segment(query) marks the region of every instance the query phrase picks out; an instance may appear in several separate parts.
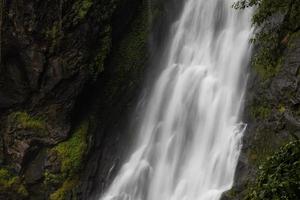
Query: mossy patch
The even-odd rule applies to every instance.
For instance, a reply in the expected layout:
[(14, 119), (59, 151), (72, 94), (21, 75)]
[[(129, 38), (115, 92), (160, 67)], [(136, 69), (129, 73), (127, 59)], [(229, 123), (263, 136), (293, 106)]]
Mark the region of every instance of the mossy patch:
[(63, 23), (59, 21), (55, 21), (51, 27), (47, 28), (47, 30), (45, 32), (45, 36), (48, 40), (50, 44), (49, 45), (49, 50), (51, 53), (55, 53), (54, 52), (59, 45), (59, 41), (60, 41), (62, 36), (61, 23)]
[(22, 198), (27, 197), (28, 195), (27, 189), (25, 187), (22, 183), (22, 182), (21, 178), (10, 173), (7, 169), (3, 168), (0, 168), (0, 193), (16, 193), (14, 194)]
[(280, 59), (276, 60), (276, 63), (275, 63), (267, 58), (265, 54), (264, 56), (264, 52), (261, 51), (259, 55), (258, 53), (254, 58), (252, 62), (252, 65), (255, 70), (259, 76), (260, 78), (261, 76), (262, 80), (266, 80), (271, 78), (278, 74), (279, 72), (282, 68), (282, 59)]
[(87, 133), (89, 125), (88, 122), (85, 122), (79, 126), (75, 131), (71, 138), (66, 141), (59, 144), (51, 150), (58, 152), (58, 158), (62, 161), (61, 170), (63, 173), (67, 173), (69, 175), (74, 173), (78, 171), (79, 170), (82, 163), (82, 160), (87, 148)]
[(87, 150), (87, 133), (89, 128), (89, 124), (86, 120), (77, 128), (75, 130), (71, 137), (67, 140), (61, 143), (49, 150), (56, 153), (58, 158), (57, 158), (60, 162), (60, 172), (56, 173), (46, 170), (44, 177), (44, 185), (49, 188), (53, 188), (57, 190), (50, 195), (50, 199), (57, 200), (64, 199), (68, 192), (74, 188), (78, 183), (77, 173), (79, 172), (82, 166), (83, 162), (84, 156)]
[(63, 175), (50, 173), (47, 169), (46, 172), (44, 174), (44, 185), (46, 185), (48, 187), (53, 186), (57, 186), (61, 185), (61, 184), (65, 179), (65, 177)]
[(60, 188), (50, 195), (50, 200), (64, 200), (67, 194), (71, 192), (71, 191), (78, 183), (79, 182), (78, 179), (72, 179), (70, 180), (66, 180)]
[(253, 118), (256, 119), (266, 119), (272, 112), (272, 110), (270, 106), (268, 105), (262, 105), (256, 104), (258, 105), (253, 105), (250, 109), (250, 113)]
[(34, 117), (29, 115), (28, 113), (24, 112), (15, 112), (11, 114), (10, 114), (8, 118), (10, 122), (15, 122), (17, 123), (19, 128), (26, 129), (36, 129), (45, 130), (46, 128), (46, 123), (42, 118), (38, 117)]
[(78, 0), (74, 3), (73, 8), (73, 9), (77, 15), (80, 20), (84, 18), (85, 18), (86, 15), (93, 4), (93, 1), (91, 0)]
[(141, 77), (141, 73), (144, 69), (148, 54), (147, 50), (147, 46), (149, 31), (149, 20), (146, 5), (144, 5), (139, 8), (138, 15), (134, 19), (131, 24), (129, 28), (128, 34), (121, 40), (119, 45), (115, 51), (113, 52), (112, 63), (115, 67), (115, 75), (109, 83), (109, 94), (106, 94), (106, 98), (108, 102), (112, 102), (112, 99), (116, 99), (116, 95), (120, 94), (120, 89), (125, 85), (129, 85), (133, 86), (137, 82), (139, 81), (139, 77)]
[(104, 71), (104, 62), (109, 53), (111, 49), (111, 27), (109, 26), (107, 26), (104, 31), (101, 35), (102, 40), (101, 38), (100, 47), (101, 47), (98, 51), (98, 52), (94, 58), (94, 60), (90, 65), (89, 70), (94, 80), (97, 78), (98, 74)]
[(286, 138), (286, 139), (283, 138), (278, 136), (279, 133), (277, 133), (272, 130), (264, 128), (265, 129), (258, 129), (256, 130), (257, 132), (251, 142), (251, 147), (248, 151), (247, 153), (250, 163), (257, 167), (269, 156), (273, 154), (281, 145), (285, 144), (290, 140)]
[(279, 113), (283, 114), (286, 110), (286, 107), (284, 105), (280, 104), (278, 108)]

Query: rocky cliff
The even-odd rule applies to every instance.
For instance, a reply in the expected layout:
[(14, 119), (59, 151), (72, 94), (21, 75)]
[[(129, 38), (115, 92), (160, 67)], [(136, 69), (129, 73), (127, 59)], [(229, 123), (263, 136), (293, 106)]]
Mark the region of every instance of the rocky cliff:
[(299, 199), (300, 161), (300, 145), (299, 141), (300, 133), (300, 76), (299, 72), (300, 68), (300, 41), (299, 24), (300, 16), (299, 1), (281, 1), (275, 2), (267, 0), (261, 1), (240, 1), (243, 9), (250, 6), (257, 5), (253, 20), (254, 25), (258, 27), (253, 42), (254, 46), (251, 66), (249, 66), (249, 79), (245, 105), (244, 120), (248, 125), (243, 141), (243, 147), (236, 173), (234, 188), (223, 196), (224, 199), (234, 199), (238, 200), (243, 199), (251, 200), (276, 199)]
[[(128, 116), (134, 112), (136, 102), (149, 60), (164, 42), (163, 33), (174, 16), (172, 11), (180, 7), (180, 0), (173, 0), (170, 6), (162, 6), (161, 1), (133, 0), (55, 0), (51, 1), (33, 0), (0, 0), (0, 7), (0, 144), (0, 199), (10, 200), (23, 199), (93, 199), (107, 187), (122, 161), (124, 154), (130, 147), (131, 134), (134, 130), (129, 125)], [(280, 190), (287, 186), (277, 183), (286, 182), (293, 184), (287, 172), (285, 176), (273, 169), (285, 162), (284, 168), (295, 174), (299, 173), (298, 160), (297, 143), (289, 141), (297, 141), (299, 137), (300, 117), (299, 69), (300, 65), (300, 39), (298, 25), (293, 22), (295, 30), (285, 30), (287, 27), (280, 26), (282, 30), (276, 41), (262, 42), (266, 44), (280, 44), (271, 65), (258, 66), (254, 64), (251, 68), (246, 103), (244, 120), (249, 124), (244, 139), (243, 149), (236, 175), (235, 187), (223, 197), (229, 199), (272, 199), (262, 194), (260, 186), (268, 182), (266, 190), (275, 188), (264, 177), (273, 177)], [(155, 30), (152, 35), (156, 42), (154, 46), (149, 37), (151, 24), (155, 24)], [(148, 51), (150, 44), (154, 52)], [(162, 13), (167, 15), (157, 19)]]
[(0, 81), (0, 199), (87, 199), (91, 194), (97, 183), (103, 181), (95, 177), (114, 162), (108, 159), (119, 159), (114, 151), (122, 151), (115, 148), (122, 135), (116, 130), (122, 130), (126, 123), (121, 121), (126, 118), (128, 111), (132, 109), (137, 95), (150, 54), (147, 49), (150, 25), (149, 6), (157, 12), (158, 5), (154, 1), (153, 6), (142, 0), (65, 0), (45, 1), (1, 0), (0, 45), (1, 52)]
[[(300, 61), (300, 38), (296, 32), (289, 42), (289, 46), (284, 52), (281, 63), (278, 67), (277, 72), (273, 75), (265, 77), (251, 69), (252, 74), (249, 83), (245, 113), (245, 120), (249, 123), (243, 141), (243, 147), (235, 178), (235, 187), (228, 194), (226, 198), (239, 200), (244, 198), (249, 195), (250, 189), (255, 183), (261, 172), (261, 170), (274, 155), (291, 142), (299, 140), (300, 134), (300, 123), (299, 108), (300, 98), (299, 83), (300, 79), (299, 75)], [(282, 160), (269, 170), (267, 175), (271, 176), (277, 167), (286, 162), (285, 160)], [(285, 155), (287, 159), (293, 156), (291, 151)], [(299, 162), (299, 158), (296, 158), (295, 162)], [(265, 199), (263, 197), (252, 199)], [(278, 185), (283, 181), (278, 180)], [(299, 148), (299, 143), (295, 148)], [(291, 178), (289, 174), (287, 178)], [(298, 167), (295, 165), (295, 169)], [(294, 173), (299, 173), (299, 171)]]

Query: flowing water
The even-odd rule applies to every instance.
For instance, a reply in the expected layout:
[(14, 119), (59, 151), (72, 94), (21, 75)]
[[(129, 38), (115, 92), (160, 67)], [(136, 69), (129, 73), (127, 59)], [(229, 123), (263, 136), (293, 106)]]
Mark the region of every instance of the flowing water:
[(231, 188), (233, 183), (234, 175), (241, 146), (241, 139), (245, 126), (239, 119), (242, 108), (243, 93), (246, 83), (246, 69), (250, 52), (249, 39), (251, 35), (251, 26), (250, 21), (251, 11), (237, 11), (231, 8), (234, 0), (185, 0), (184, 6), (178, 19), (173, 25), (170, 31), (170, 41), (166, 48), (167, 56), (161, 59), (164, 67), (155, 83), (150, 99), (138, 132), (136, 145), (128, 161), (124, 164), (106, 193), (99, 199), (104, 200), (218, 200), (223, 192)]

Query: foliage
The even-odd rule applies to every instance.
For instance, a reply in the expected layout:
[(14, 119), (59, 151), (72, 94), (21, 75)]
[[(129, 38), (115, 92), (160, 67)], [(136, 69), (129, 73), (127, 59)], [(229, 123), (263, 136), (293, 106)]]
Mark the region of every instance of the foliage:
[(250, 139), (251, 146), (252, 147), (247, 150), (247, 156), (249, 160), (249, 165), (254, 166), (252, 167), (258, 168), (269, 156), (274, 154), (281, 146), (285, 144), (289, 141), (293, 139), (292, 137), (287, 138), (283, 138), (278, 135), (275, 130), (270, 128), (271, 127), (260, 127), (255, 130), (254, 137)]
[(53, 150), (57, 152), (59, 157), (62, 162), (61, 170), (62, 172), (68, 174), (66, 175), (71, 175), (77, 172), (79, 169), (82, 163), (81, 163), (85, 152), (87, 148), (87, 138), (88, 124), (89, 123), (85, 122), (75, 131), (71, 138), (66, 141), (61, 143), (55, 147), (54, 148)]
[(13, 112), (15, 113), (11, 113), (8, 117), (8, 119), (11, 124), (15, 123), (17, 127), (17, 128), (26, 129), (30, 129), (39, 130), (44, 133), (46, 132), (46, 123), (42, 118), (38, 117), (34, 117), (25, 112)]
[(254, 107), (254, 104), (251, 108), (250, 112), (253, 118), (258, 119), (266, 119), (272, 112), (272, 110), (270, 106), (268, 105), (264, 105), (258, 104), (256, 105)]
[(46, 30), (45, 33), (46, 38), (49, 40), (50, 44), (50, 52), (53, 53), (57, 47), (57, 46), (59, 43), (60, 38), (62, 35), (60, 26), (60, 22), (57, 21), (53, 23), (53, 25)]
[(276, 153), (272, 156), (267, 159), (259, 168), (258, 176), (256, 182), (250, 189), (246, 198), (246, 200), (291, 200), (300, 199), (300, 141), (296, 140), (285, 145)]
[(257, 27), (258, 31), (256, 32), (255, 36), (252, 40), (259, 47), (258, 51), (253, 60), (253, 64), (256, 69), (261, 76), (261, 77), (266, 79), (271, 77), (276, 74), (276, 71), (278, 71), (282, 54), (288, 42), (290, 35), (300, 30), (300, 1), (296, 0), (287, 0), (283, 1), (279, 0), (241, 0), (235, 3), (234, 3), (233, 7), (237, 9), (243, 9), (254, 6), (256, 8), (252, 20), (253, 25)]
[(124, 84), (130, 85), (134, 85), (135, 81), (137, 81), (137, 77), (141, 77), (139, 73), (142, 71), (144, 66), (147, 59), (147, 42), (149, 31), (149, 27), (148, 12), (144, 12), (146, 8), (142, 6), (139, 8), (138, 13), (136, 17), (132, 22), (128, 32), (125, 36), (120, 42), (119, 46), (113, 54), (113, 64), (116, 68), (115, 73), (116, 76), (108, 83), (110, 89), (108, 94), (106, 94), (108, 102), (112, 102), (111, 100), (119, 93), (120, 87), (122, 88)]
[(79, 18), (82, 19), (85, 17), (93, 3), (93, 1), (91, 0), (80, 0), (76, 2), (75, 1), (74, 7), (76, 8)]
[(89, 122), (83, 122), (75, 131), (72, 136), (68, 140), (61, 143), (56, 146), (50, 150), (56, 152), (61, 164), (60, 169), (60, 174), (54, 174), (47, 169), (44, 175), (44, 184), (49, 188), (50, 187), (59, 188), (55, 192), (50, 195), (50, 200), (63, 200), (68, 193), (77, 185), (78, 181), (77, 174), (81, 168), (84, 155), (87, 149), (87, 133), (89, 126)]
[(78, 180), (77, 179), (73, 179), (71, 180), (67, 180), (63, 183), (62, 187), (61, 187), (56, 191), (50, 195), (50, 200), (64, 200), (67, 194), (78, 184)]
[(47, 187), (52, 186), (58, 186), (64, 181), (65, 177), (59, 174), (55, 174), (51, 173), (47, 170), (46, 171), (44, 174), (44, 183)]
[(99, 73), (103, 71), (104, 71), (104, 62), (106, 58), (110, 51), (111, 47), (111, 27), (109, 26), (107, 27), (106, 27), (104, 31), (101, 35), (102, 39), (100, 44), (100, 48), (94, 59), (94, 60), (90, 66), (90, 70), (89, 70), (94, 79), (96, 79)]
[(28, 195), (28, 193), (20, 178), (20, 177), (12, 175), (7, 169), (1, 168), (0, 169), (0, 193), (16, 193), (14, 194), (23, 197), (27, 197)]

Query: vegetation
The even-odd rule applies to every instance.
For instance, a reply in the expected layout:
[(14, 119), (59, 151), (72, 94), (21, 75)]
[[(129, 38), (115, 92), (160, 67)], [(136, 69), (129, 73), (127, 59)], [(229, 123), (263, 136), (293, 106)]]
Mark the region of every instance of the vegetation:
[(104, 71), (104, 62), (111, 49), (111, 27), (109, 26), (107, 26), (104, 32), (101, 36), (102, 39), (100, 45), (101, 48), (98, 51), (98, 52), (95, 57), (94, 60), (90, 66), (90, 72), (93, 77), (94, 81), (97, 78), (98, 74)]
[(61, 169), (62, 172), (67, 174), (68, 175), (72, 175), (78, 171), (81, 165), (82, 160), (85, 152), (87, 148), (87, 139), (86, 139), (88, 128), (88, 124), (89, 123), (85, 122), (76, 130), (70, 139), (57, 145), (53, 150), (57, 152), (59, 157), (62, 162)]
[(287, 0), (283, 1), (279, 0), (240, 0), (233, 5), (234, 8), (239, 9), (243, 9), (254, 6), (256, 8), (252, 21), (253, 25), (259, 29), (252, 40), (259, 48), (253, 60), (253, 65), (262, 78), (266, 79), (271, 77), (275, 75), (280, 68), (281, 63), (281, 59), (283, 51), (286, 47), (291, 36), (292, 35), (300, 30), (300, 1), (296, 0)]
[(116, 69), (115, 74), (117, 75), (108, 83), (110, 89), (108, 94), (106, 94), (108, 102), (113, 102), (110, 100), (116, 96), (120, 91), (120, 87), (123, 87), (123, 85), (134, 85), (141, 73), (147, 59), (147, 42), (149, 30), (149, 26), (148, 13), (144, 11), (146, 8), (142, 6), (139, 9), (138, 13), (136, 17), (129, 28), (130, 30), (120, 42), (120, 43), (112, 59)]
[(79, 9), (76, 10), (78, 10), (78, 14), (81, 20), (82, 19), (86, 16), (86, 15), (93, 3), (92, 0), (84, 0), (76, 2), (75, 7)]
[(68, 140), (61, 143), (54, 147), (50, 151), (56, 152), (60, 161), (61, 165), (59, 174), (52, 173), (47, 170), (44, 175), (44, 184), (48, 187), (54, 186), (55, 188), (59, 187), (55, 192), (50, 195), (50, 199), (56, 200), (65, 199), (65, 196), (77, 185), (78, 181), (77, 174), (81, 168), (83, 159), (87, 149), (87, 132), (89, 127), (89, 123), (84, 122), (77, 128), (72, 136)]
[(73, 179), (71, 180), (66, 180), (63, 184), (61, 188), (60, 188), (56, 191), (50, 195), (50, 200), (64, 200), (67, 194), (78, 184), (78, 180), (77, 179)]
[(28, 193), (25, 187), (22, 183), (20, 177), (12, 175), (7, 169), (1, 168), (0, 169), (0, 193), (15, 193), (15, 195), (22, 197), (27, 197), (28, 195)]
[(253, 118), (258, 119), (266, 119), (272, 112), (272, 107), (271, 109), (270, 105), (266, 105), (256, 104), (258, 105), (254, 105), (251, 107), (250, 114), (251, 114)]
[(284, 98), (276, 97), (280, 101), (264, 97), (269, 88), (267, 80), (278, 74), (278, 72), (282, 69), (282, 65), (286, 58), (284, 54), (285, 50), (292, 47), (295, 36), (299, 37), (300, 25), (300, 0), (240, 0), (232, 6), (237, 9), (244, 9), (250, 7), (255, 7), (252, 23), (257, 28), (254, 37), (251, 41), (255, 44), (256, 48), (255, 54), (252, 60), (252, 65), (257, 73), (263, 80), (259, 86), (262, 91), (261, 95), (257, 96), (250, 109), (251, 116), (257, 124), (254, 131), (255, 135), (250, 142), (251, 146), (248, 151), (249, 164), (257, 170), (256, 178), (255, 182), (249, 181), (245, 200), (289, 200), (300, 199), (300, 144), (299, 140), (290, 142), (292, 137), (279, 135), (282, 134), (282, 129), (289, 130), (285, 125), (280, 116), (287, 111), (293, 110), (288, 101), (296, 93), (288, 88), (283, 91)]
[(259, 168), (258, 176), (256, 182), (249, 190), (246, 200), (291, 200), (300, 199), (300, 141), (296, 140), (285, 145), (276, 153), (272, 156), (267, 159)]
[(28, 113), (24, 112), (13, 112), (15, 113), (11, 113), (8, 117), (8, 119), (11, 125), (15, 124), (16, 128), (25, 129), (32, 129), (40, 133), (41, 134), (45, 134), (47, 130), (46, 129), (46, 123), (42, 118), (38, 117), (30, 116)]
[(284, 138), (283, 138), (278, 135), (279, 133), (274, 132), (274, 130), (270, 128), (264, 127), (255, 130), (255, 135), (251, 139), (250, 144), (251, 142), (251, 148), (249, 148), (247, 152), (247, 156), (249, 160), (249, 164), (254, 166), (257, 170), (259, 167), (269, 156), (274, 154), (281, 146), (285, 144), (292, 139), (292, 137)]

